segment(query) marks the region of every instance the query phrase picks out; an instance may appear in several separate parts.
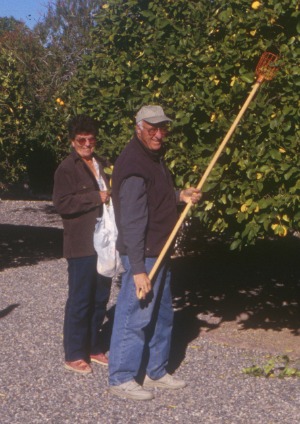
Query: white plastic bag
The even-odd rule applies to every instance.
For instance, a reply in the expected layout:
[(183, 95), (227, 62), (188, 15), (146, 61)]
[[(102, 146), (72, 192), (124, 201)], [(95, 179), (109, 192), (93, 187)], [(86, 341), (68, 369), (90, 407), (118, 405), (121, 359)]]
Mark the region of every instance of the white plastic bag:
[(97, 218), (94, 234), (94, 247), (98, 255), (97, 264), (97, 269), (98, 273), (106, 277), (115, 277), (124, 271), (121, 262), (119, 254), (116, 249), (116, 241), (118, 233), (115, 221), (114, 211), (111, 199), (108, 204), (103, 204), (103, 213), (101, 218)]

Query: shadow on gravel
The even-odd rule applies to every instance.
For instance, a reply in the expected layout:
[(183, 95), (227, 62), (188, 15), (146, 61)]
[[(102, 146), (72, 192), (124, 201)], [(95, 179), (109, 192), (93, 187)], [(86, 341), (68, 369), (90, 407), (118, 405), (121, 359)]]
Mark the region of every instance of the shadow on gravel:
[[(218, 329), (223, 323), (238, 322), (238, 330), (256, 329), (271, 330), (279, 333), (283, 329), (288, 329), (292, 335), (300, 336), (300, 316), (299, 312), (300, 294), (300, 266), (299, 261), (300, 239), (292, 236), (277, 240), (260, 241), (255, 246), (245, 249), (241, 252), (229, 251), (228, 245), (219, 241), (203, 239), (194, 246), (190, 243), (188, 252), (198, 252), (197, 256), (188, 254), (172, 259), (172, 289), (175, 312), (173, 337), (170, 361), (170, 372), (176, 370), (184, 358), (187, 346), (202, 333)], [(62, 258), (62, 229), (48, 227), (50, 222), (54, 227), (58, 218), (53, 211), (53, 207), (46, 207), (44, 226), (39, 227), (2, 224), (0, 228), (0, 270), (27, 265), (34, 265), (41, 261)], [(114, 311), (114, 306), (108, 312), (108, 319), (102, 335), (108, 349)], [(10, 305), (0, 313), (2, 317), (11, 312), (16, 305)], [(34, 219), (36, 209), (29, 206), (26, 210)]]
[(107, 320), (105, 322), (102, 326), (100, 335), (101, 343), (102, 348), (105, 353), (109, 351), (110, 341), (111, 336), (112, 332), (113, 323), (115, 311), (115, 305), (114, 305), (108, 309), (106, 315)]
[(248, 248), (241, 252), (229, 251), (227, 246), (217, 243), (209, 243), (202, 249), (203, 253), (196, 257), (186, 257), (176, 258), (172, 260), (173, 273), (172, 291), (175, 310), (173, 339), (170, 362), (170, 371), (174, 371), (184, 358), (187, 346), (203, 331), (211, 331), (218, 328), (222, 323), (239, 320), (239, 329), (259, 329), (280, 331), (284, 328), (290, 329), (291, 334), (300, 335), (300, 316), (299, 312), (300, 294), (300, 271), (299, 256), (300, 240), (296, 238), (286, 238), (274, 241), (259, 241), (256, 246)]
[(36, 227), (20, 225), (10, 225), (2, 224), (0, 227), (0, 271), (9, 268), (30, 265), (34, 265), (41, 261), (46, 260), (57, 259), (62, 257), (62, 242), (63, 234), (62, 229), (45, 227)]
[(10, 305), (4, 309), (2, 310), (0, 310), (0, 319), (5, 317), (9, 314), (16, 308), (21, 305), (19, 304), (14, 304)]

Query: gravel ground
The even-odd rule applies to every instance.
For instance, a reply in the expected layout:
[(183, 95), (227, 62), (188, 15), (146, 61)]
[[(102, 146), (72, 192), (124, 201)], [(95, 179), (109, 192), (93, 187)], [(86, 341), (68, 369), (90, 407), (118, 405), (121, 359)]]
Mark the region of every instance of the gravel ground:
[[(61, 224), (49, 201), (0, 201), (1, 221), (1, 256), (2, 260), (0, 278), (0, 344), (1, 348), (0, 383), (1, 424), (42, 424), (47, 423), (60, 424), (130, 423), (157, 424), (161, 423), (252, 424), (298, 424), (300, 420), (300, 379), (270, 379), (249, 377), (242, 373), (242, 369), (262, 360), (262, 352), (254, 349), (244, 349), (213, 341), (187, 328), (177, 330), (173, 346), (171, 362), (173, 371), (188, 382), (188, 387), (181, 391), (166, 391), (155, 388), (155, 399), (149, 402), (137, 402), (115, 398), (108, 394), (107, 368), (93, 365), (93, 375), (79, 376), (63, 369), (62, 328), (64, 306), (67, 292), (65, 260), (61, 258)], [(103, 340), (108, 338), (118, 286), (114, 283), (108, 310), (108, 317), (104, 327)]]

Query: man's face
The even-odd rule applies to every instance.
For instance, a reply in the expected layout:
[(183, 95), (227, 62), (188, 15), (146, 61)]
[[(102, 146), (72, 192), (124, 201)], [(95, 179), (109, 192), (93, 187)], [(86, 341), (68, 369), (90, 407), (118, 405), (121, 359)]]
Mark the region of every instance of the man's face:
[(82, 134), (77, 134), (74, 139), (71, 143), (74, 148), (79, 155), (84, 159), (89, 159), (91, 158), (95, 148), (96, 140), (96, 139), (94, 135), (89, 133), (80, 133)]
[(162, 146), (164, 137), (167, 135), (168, 131), (167, 123), (163, 122), (158, 124), (150, 124), (142, 120), (142, 129), (137, 124), (136, 128), (136, 132), (138, 137), (149, 150), (155, 151), (159, 150)]

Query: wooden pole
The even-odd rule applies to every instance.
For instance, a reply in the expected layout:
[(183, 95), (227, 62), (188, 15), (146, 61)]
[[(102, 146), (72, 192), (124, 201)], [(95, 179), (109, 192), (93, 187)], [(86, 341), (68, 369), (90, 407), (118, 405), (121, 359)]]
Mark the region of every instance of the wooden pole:
[[(214, 166), (227, 143), (232, 135), (245, 112), (253, 98), (264, 78), (260, 78), (254, 85), (249, 95), (237, 116), (223, 140), (203, 175), (197, 186), (200, 191)], [(186, 205), (169, 237), (149, 274), (149, 279), (152, 280), (161, 263), (167, 252), (177, 233), (179, 229), (190, 209), (193, 205), (190, 200)]]

